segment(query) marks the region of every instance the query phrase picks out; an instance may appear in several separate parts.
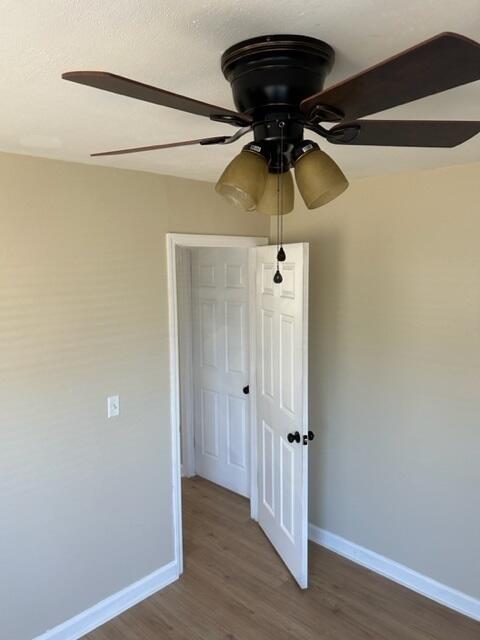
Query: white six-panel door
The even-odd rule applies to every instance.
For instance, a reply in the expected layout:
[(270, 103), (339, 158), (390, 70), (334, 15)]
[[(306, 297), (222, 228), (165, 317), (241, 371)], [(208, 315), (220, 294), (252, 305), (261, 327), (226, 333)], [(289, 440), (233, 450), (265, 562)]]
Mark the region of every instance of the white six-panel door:
[(192, 252), (193, 371), (194, 405), (195, 462), (197, 474), (240, 494), (250, 496), (250, 425), (248, 401), (249, 396), (244, 394), (243, 389), (248, 383), (249, 362), (248, 351), (248, 300), (249, 290), (248, 249), (236, 248), (194, 248)]
[[(284, 245), (287, 259), (280, 267), (283, 278), (282, 284), (272, 283), (276, 267), (276, 248), (271, 246), (252, 249), (256, 259), (255, 319), (257, 452), (258, 476), (258, 522), (301, 587), (306, 589), (308, 582), (308, 441), (303, 440), (308, 433), (308, 371), (307, 366), (308, 344), (307, 332), (308, 286), (308, 244)], [(289, 442), (287, 434), (299, 434), (300, 442)]]

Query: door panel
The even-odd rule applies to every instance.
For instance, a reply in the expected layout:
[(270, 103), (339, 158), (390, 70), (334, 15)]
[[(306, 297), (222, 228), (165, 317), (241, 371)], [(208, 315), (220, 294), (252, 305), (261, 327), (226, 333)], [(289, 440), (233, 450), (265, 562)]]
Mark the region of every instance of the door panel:
[(219, 457), (219, 430), (218, 407), (218, 394), (202, 388), (201, 392), (202, 396), (201, 400), (202, 404), (202, 423), (201, 421), (202, 436), (201, 440), (202, 446), (202, 454), (215, 458)]
[[(271, 246), (252, 249), (256, 263), (255, 324), (255, 344), (257, 367), (256, 402), (258, 478), (258, 522), (302, 588), (308, 584), (308, 491), (307, 480), (308, 448), (302, 437), (308, 433), (308, 370), (307, 365), (308, 343), (307, 329), (308, 289), (308, 244), (285, 245), (287, 259), (280, 267), (283, 278), (282, 284), (274, 284), (276, 248)], [(288, 435), (298, 431), (300, 442), (289, 442)]]
[(246, 418), (247, 416), (245, 400), (228, 395), (227, 398), (227, 449), (228, 463), (244, 470), (246, 466), (247, 453), (246, 448)]
[(274, 381), (273, 372), (273, 321), (274, 317), (273, 313), (264, 309), (260, 309), (261, 317), (261, 350), (260, 359), (262, 374), (262, 387), (261, 391), (262, 395), (267, 396), (273, 399), (274, 391), (273, 385)]
[(245, 341), (245, 337), (244, 333), (246, 322), (246, 305), (244, 302), (232, 301), (226, 301), (225, 304), (226, 359), (226, 368), (228, 372), (233, 373), (245, 374), (246, 352), (247, 347)]
[(294, 365), (294, 356), (295, 318), (281, 313), (279, 317), (280, 334), (280, 338), (279, 342), (280, 350), (279, 354), (280, 358), (280, 389), (279, 396), (280, 408), (284, 410), (294, 417), (295, 414), (295, 404), (294, 399), (295, 393), (294, 382), (295, 378)]
[(217, 338), (216, 315), (216, 305), (215, 300), (201, 300), (200, 305), (200, 322), (201, 344), (201, 363), (202, 367), (207, 367), (217, 368)]
[(275, 516), (275, 485), (274, 462), (274, 453), (275, 437), (272, 428), (264, 421), (262, 421), (263, 445), (262, 449), (263, 467), (263, 504), (270, 512), (272, 516)]
[(192, 250), (193, 365), (195, 453), (196, 472), (200, 475), (242, 495), (248, 496), (250, 491), (250, 426), (248, 398), (242, 391), (249, 382), (248, 334), (248, 249), (197, 248)]

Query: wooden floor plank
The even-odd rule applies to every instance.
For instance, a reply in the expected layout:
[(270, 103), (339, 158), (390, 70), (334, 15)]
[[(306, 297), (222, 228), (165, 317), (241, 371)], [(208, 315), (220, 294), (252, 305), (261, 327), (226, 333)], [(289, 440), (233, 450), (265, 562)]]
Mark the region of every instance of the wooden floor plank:
[(87, 635), (85, 640), (480, 640), (480, 624), (448, 609), (314, 544), (310, 544), (309, 590), (300, 590), (257, 525), (250, 520), (249, 501), (198, 477), (183, 481), (183, 514), (185, 557), (185, 571), (180, 580)]

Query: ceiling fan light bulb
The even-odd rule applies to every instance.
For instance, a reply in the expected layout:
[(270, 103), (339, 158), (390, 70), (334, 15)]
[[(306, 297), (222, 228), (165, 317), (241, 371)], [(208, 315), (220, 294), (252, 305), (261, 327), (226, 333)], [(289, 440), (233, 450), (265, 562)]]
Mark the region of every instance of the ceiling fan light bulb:
[(349, 185), (348, 181), (339, 166), (324, 152), (319, 149), (318, 145), (305, 141), (303, 144), (295, 164), (295, 176), (298, 188), (308, 209), (314, 209), (323, 206), (343, 193)]
[[(294, 204), (294, 187), (293, 180), (290, 170), (281, 174), (269, 173), (266, 182), (264, 192), (257, 205), (256, 210), (260, 213), (270, 215), (284, 215), (289, 213), (293, 210)], [(279, 198), (279, 186), (281, 198)], [(281, 210), (279, 212), (279, 205)]]
[(263, 193), (267, 179), (268, 173), (268, 166), (266, 158), (259, 152), (249, 148), (253, 145), (247, 145), (227, 166), (222, 174), (215, 187), (216, 192), (225, 198), (228, 202), (245, 211), (254, 211)]

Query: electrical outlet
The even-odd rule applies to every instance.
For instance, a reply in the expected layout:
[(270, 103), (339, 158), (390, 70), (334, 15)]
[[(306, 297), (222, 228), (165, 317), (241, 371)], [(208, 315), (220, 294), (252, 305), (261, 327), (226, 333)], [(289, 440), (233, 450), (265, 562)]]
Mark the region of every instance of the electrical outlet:
[(110, 418), (114, 417), (119, 416), (120, 411), (119, 396), (111, 396), (107, 398), (107, 417)]

